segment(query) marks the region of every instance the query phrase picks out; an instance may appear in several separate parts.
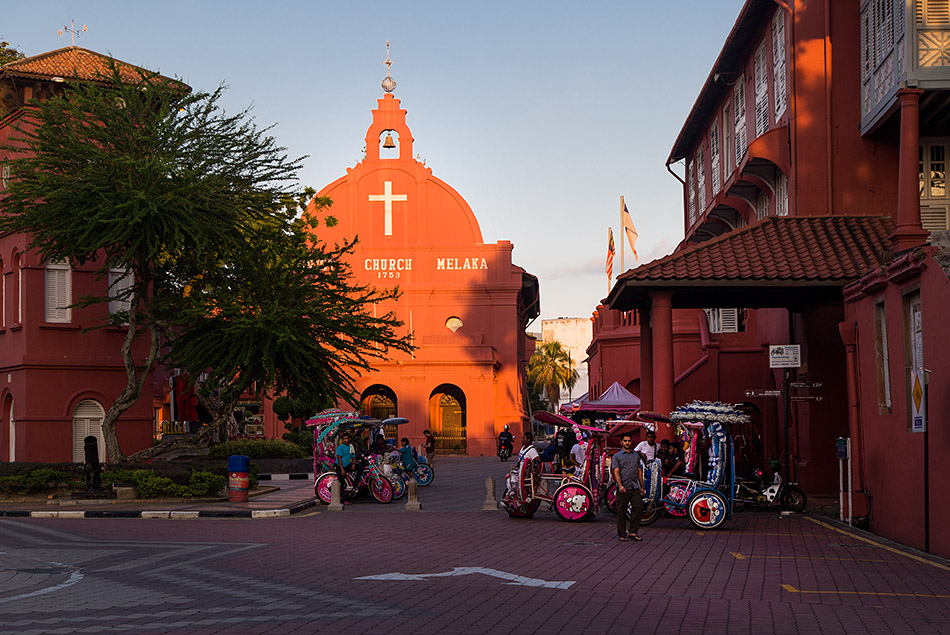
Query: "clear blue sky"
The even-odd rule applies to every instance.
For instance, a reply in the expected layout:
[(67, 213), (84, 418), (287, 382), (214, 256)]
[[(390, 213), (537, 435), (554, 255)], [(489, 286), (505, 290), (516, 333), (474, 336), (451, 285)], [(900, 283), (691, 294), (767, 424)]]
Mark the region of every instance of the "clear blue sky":
[[(743, 4), (742, 0), (504, 1), (359, 2), (205, 0), (149, 2), (45, 1), (3, 3), (0, 37), (30, 56), (71, 44), (56, 32), (71, 21), (90, 27), (75, 44), (185, 80), (195, 88), (211, 90), (221, 83), (229, 85), (225, 106), (234, 111), (253, 103), (259, 125), (277, 124), (273, 134), (295, 156), (308, 155), (300, 181), (319, 190), (357, 163), (384, 75), (385, 41), (391, 40), (392, 73), (415, 140), (414, 149), (438, 177), (450, 184), (468, 201), (479, 220), (485, 242), (512, 240), (515, 262), (540, 278), (542, 318), (587, 317), (609, 290), (604, 267), (607, 227), (612, 225), (619, 250), (619, 196), (624, 195), (640, 235), (640, 263), (668, 254), (683, 237), (682, 188), (663, 166), (673, 142)], [(621, 271), (618, 251), (613, 275)], [(635, 265), (628, 250), (626, 267)]]

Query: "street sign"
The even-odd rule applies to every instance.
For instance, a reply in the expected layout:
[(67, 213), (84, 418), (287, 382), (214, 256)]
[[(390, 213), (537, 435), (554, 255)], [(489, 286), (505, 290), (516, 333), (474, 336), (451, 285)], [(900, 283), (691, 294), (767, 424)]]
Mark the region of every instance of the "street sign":
[(795, 382), (790, 382), (789, 385), (792, 388), (801, 389), (818, 388), (822, 388), (824, 382), (816, 381), (797, 381)]
[(836, 459), (849, 459), (849, 438), (836, 438)]
[(750, 389), (745, 391), (745, 397), (781, 397), (783, 393), (780, 390), (754, 389)]
[(787, 345), (769, 346), (769, 368), (799, 368), (801, 365), (801, 356), (800, 345)]
[(911, 369), (911, 432), (915, 433), (926, 431), (927, 425), (927, 413), (926, 394), (924, 387), (926, 384), (926, 371), (923, 369)]
[(808, 396), (791, 396), (790, 400), (794, 402), (813, 401), (820, 401), (823, 399), (822, 396), (814, 395), (810, 395)]

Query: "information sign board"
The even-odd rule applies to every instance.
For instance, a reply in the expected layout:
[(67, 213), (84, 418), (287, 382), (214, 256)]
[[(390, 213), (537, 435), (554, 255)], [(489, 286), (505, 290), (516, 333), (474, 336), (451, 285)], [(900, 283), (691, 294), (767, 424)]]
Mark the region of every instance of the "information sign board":
[(789, 344), (785, 345), (777, 345), (769, 347), (769, 368), (799, 368), (801, 365), (801, 356), (800, 345), (794, 345)]

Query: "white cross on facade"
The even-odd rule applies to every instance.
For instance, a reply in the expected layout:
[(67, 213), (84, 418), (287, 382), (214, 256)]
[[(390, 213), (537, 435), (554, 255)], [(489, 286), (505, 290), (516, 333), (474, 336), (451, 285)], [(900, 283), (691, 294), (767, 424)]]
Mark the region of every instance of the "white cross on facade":
[(407, 201), (407, 195), (392, 195), (392, 181), (384, 181), (384, 193), (381, 195), (369, 195), (369, 202), (384, 202), (384, 210), (385, 214), (384, 221), (384, 235), (388, 236), (392, 236), (392, 205), (393, 201), (398, 201), (403, 202)]

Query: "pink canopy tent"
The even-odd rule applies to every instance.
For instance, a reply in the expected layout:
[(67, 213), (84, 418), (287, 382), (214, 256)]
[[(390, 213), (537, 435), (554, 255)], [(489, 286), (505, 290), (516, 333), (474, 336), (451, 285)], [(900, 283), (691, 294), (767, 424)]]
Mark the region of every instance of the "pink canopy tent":
[(615, 381), (599, 398), (592, 400), (588, 399), (577, 402), (577, 406), (572, 410), (608, 413), (616, 415), (631, 415), (640, 410), (640, 399)]

